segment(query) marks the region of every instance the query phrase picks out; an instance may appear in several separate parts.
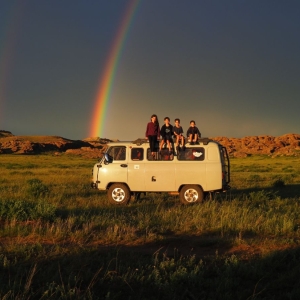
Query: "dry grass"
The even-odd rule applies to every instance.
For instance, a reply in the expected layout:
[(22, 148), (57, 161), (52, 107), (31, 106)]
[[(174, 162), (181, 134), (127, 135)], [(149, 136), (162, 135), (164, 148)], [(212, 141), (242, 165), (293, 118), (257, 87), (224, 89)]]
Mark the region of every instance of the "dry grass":
[[(272, 257), (278, 255), (276, 266), (283, 269), (288, 265), (290, 269), (298, 266), (298, 250), (300, 239), (300, 212), (299, 207), (300, 159), (284, 157), (275, 158), (263, 157), (252, 157), (244, 159), (232, 159), (232, 190), (226, 194), (216, 194), (213, 200), (207, 200), (202, 205), (182, 206), (178, 199), (166, 195), (148, 194), (138, 202), (132, 202), (126, 207), (114, 207), (108, 203), (105, 193), (90, 189), (92, 167), (96, 160), (64, 155), (56, 157), (49, 155), (28, 156), (2, 155), (0, 169), (0, 223), (0, 269), (10, 274), (9, 283), (4, 275), (0, 279), (0, 297), (8, 299), (25, 298), (41, 298), (84, 299), (100, 298), (121, 299), (125, 297), (144, 298), (152, 293), (154, 298), (169, 299), (177, 295), (177, 299), (186, 299), (187, 288), (174, 278), (181, 278), (187, 285), (192, 297), (199, 298), (201, 293), (195, 282), (203, 281), (203, 298), (215, 298), (214, 292), (230, 291), (224, 299), (240, 298), (245, 299), (254, 294), (255, 286), (265, 276), (261, 268), (274, 264)], [(246, 277), (251, 284), (235, 286), (236, 277)], [(290, 279), (283, 271), (281, 280), (287, 285)], [(262, 289), (270, 289), (269, 283), (262, 280)], [(285, 184), (277, 187), (274, 183), (280, 178)], [(291, 295), (298, 295), (298, 290), (291, 288)], [(245, 269), (245, 263), (256, 272)], [(112, 289), (117, 284), (122, 292)], [(43, 288), (37, 288), (41, 283), (45, 283)], [(278, 274), (270, 271), (274, 278)], [(228, 277), (220, 276), (227, 272)], [(234, 296), (238, 289), (239, 297)]]

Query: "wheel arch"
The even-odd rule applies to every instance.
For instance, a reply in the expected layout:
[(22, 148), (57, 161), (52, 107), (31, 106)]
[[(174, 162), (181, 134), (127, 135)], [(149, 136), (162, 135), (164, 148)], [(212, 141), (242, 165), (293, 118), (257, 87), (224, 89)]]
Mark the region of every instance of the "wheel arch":
[(181, 184), (179, 187), (178, 191), (180, 194), (180, 192), (184, 186), (190, 185), (197, 186), (201, 189), (202, 189), (203, 193), (205, 193), (204, 189), (203, 188), (200, 184), (192, 184), (186, 183), (188, 184)]
[(131, 190), (127, 183), (125, 182), (111, 182), (107, 184), (106, 189), (108, 191), (110, 187), (114, 184), (122, 184), (126, 185), (130, 192), (131, 192)]

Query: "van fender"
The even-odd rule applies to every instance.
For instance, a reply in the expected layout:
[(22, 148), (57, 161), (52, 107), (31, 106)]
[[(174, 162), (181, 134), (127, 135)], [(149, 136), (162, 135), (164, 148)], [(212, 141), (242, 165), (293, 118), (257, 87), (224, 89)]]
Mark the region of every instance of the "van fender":
[(116, 183), (126, 185), (129, 190), (131, 191), (130, 188), (126, 182), (109, 182), (106, 187), (106, 190), (108, 190), (112, 185)]
[[(178, 193), (180, 193), (180, 192), (184, 186), (188, 185), (192, 185), (191, 184), (187, 183), (188, 184), (181, 184), (178, 189)], [(197, 186), (202, 189), (203, 192), (205, 192), (203, 188), (200, 184), (192, 184), (195, 186)]]

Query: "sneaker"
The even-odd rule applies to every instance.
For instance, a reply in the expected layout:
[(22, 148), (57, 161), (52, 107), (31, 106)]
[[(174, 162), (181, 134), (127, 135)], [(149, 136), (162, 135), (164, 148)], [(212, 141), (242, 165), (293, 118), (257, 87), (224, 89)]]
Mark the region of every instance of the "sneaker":
[(199, 144), (198, 140), (196, 143), (195, 141), (195, 145), (199, 145)]
[(194, 145), (195, 143), (194, 142), (190, 142), (190, 145)]

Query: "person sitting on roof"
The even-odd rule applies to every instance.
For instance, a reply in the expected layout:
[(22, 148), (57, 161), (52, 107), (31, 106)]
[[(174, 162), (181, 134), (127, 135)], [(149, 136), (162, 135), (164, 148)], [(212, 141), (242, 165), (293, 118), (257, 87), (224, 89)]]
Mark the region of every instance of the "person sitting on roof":
[(192, 146), (193, 145), (196, 143), (198, 143), (198, 138), (201, 138), (201, 134), (198, 128), (195, 126), (196, 124), (194, 120), (191, 120), (190, 122), (190, 126), (187, 131), (187, 136), (188, 140)]

